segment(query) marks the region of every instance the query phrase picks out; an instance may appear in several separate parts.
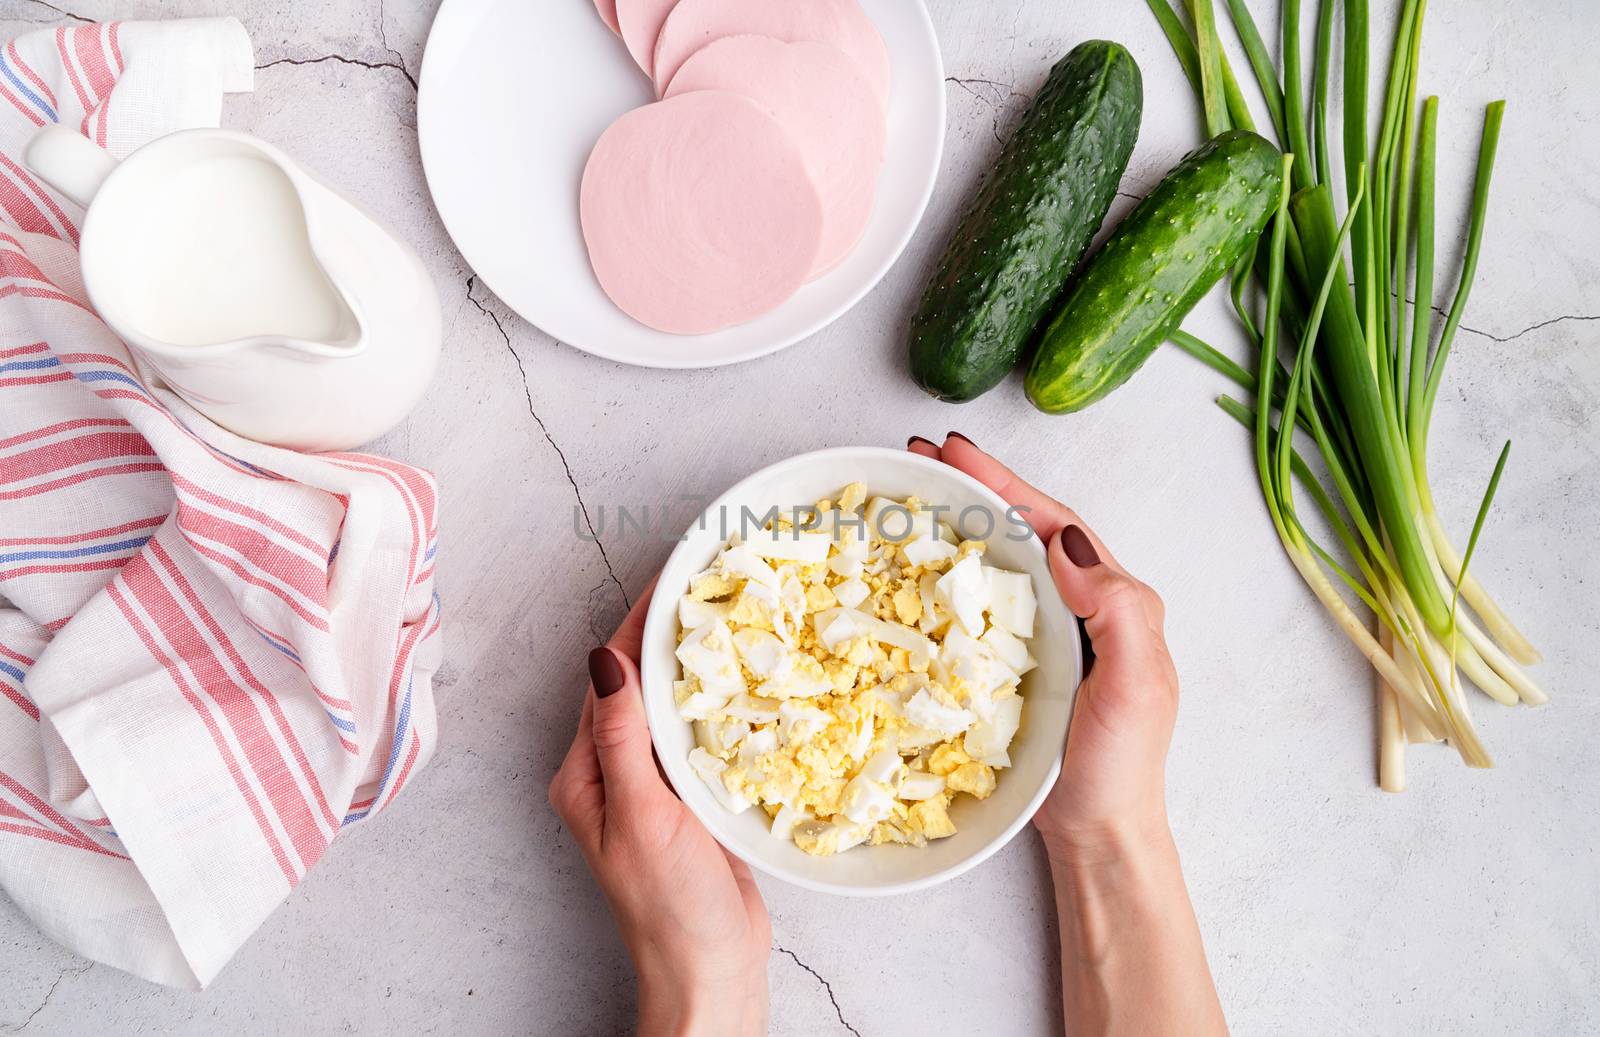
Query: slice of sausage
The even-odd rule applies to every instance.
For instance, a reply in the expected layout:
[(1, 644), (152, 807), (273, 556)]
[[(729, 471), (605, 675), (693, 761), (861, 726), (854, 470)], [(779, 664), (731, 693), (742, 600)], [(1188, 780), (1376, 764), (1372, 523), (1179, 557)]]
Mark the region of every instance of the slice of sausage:
[(617, 0), (594, 0), (597, 11), (603, 21), (615, 33), (620, 33), (617, 11)]
[(678, 0), (614, 0), (620, 34), (633, 60), (647, 76), (653, 76), (654, 54), (659, 34), (666, 19)]
[(765, 36), (743, 35), (719, 38), (689, 57), (666, 89), (668, 98), (700, 90), (727, 90), (747, 96), (772, 112), (799, 146), (822, 200), (824, 212), (821, 245), (811, 277), (819, 276), (839, 263), (860, 239), (872, 211), (885, 145), (885, 122), (870, 86), (843, 52), (831, 45), (812, 41), (786, 42)]
[(816, 260), (823, 222), (822, 204), (799, 148), (777, 118), (750, 99), (728, 91), (696, 91), (626, 112), (602, 134), (587, 163), (580, 188), (580, 216), (591, 264), (603, 290), (625, 312), (648, 327), (676, 334), (703, 334), (745, 322), (778, 307), (801, 286)]
[(882, 106), (886, 110), (890, 92), (891, 72), (888, 50), (874, 25), (855, 0), (678, 0), (661, 26), (651, 70), (658, 93), (664, 93), (673, 76), (696, 50), (721, 37), (745, 34), (763, 35), (789, 42), (807, 40), (832, 44), (849, 56), (872, 87)]

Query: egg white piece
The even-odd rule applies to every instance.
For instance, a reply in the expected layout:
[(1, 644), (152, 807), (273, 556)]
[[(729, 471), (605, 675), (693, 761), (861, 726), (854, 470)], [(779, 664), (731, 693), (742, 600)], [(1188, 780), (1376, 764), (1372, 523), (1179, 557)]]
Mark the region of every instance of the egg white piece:
[(858, 578), (851, 577), (836, 585), (833, 589), (834, 595), (841, 605), (850, 609), (855, 609), (870, 595), (870, 588)]
[(877, 642), (904, 649), (914, 657), (923, 660), (931, 659), (935, 649), (933, 642), (910, 627), (878, 618), (854, 609), (841, 607), (818, 612), (814, 620), (814, 627), (820, 640), (831, 652), (848, 641), (863, 637)]
[(739, 747), (751, 730), (750, 725), (746, 721), (728, 720), (697, 720), (694, 725), (697, 744), (715, 756), (724, 757)]
[(718, 560), (717, 571), (749, 580), (760, 585), (776, 589), (779, 581), (776, 570), (746, 546), (734, 546), (724, 551)]
[(1023, 702), (1019, 696), (1011, 695), (995, 702), (991, 719), (976, 721), (966, 733), (964, 741), (966, 752), (975, 759), (994, 767), (1007, 767), (1011, 765), (1008, 750), (1019, 728)]
[(737, 695), (723, 707), (723, 711), (730, 717), (743, 720), (753, 725), (767, 724), (778, 720), (780, 716), (779, 703), (773, 699), (761, 698), (749, 695)]
[(796, 562), (807, 565), (820, 563), (826, 560), (834, 538), (826, 532), (808, 532), (795, 529), (780, 530), (762, 530), (751, 535), (745, 545), (748, 550), (759, 557), (769, 560)]
[(987, 583), (987, 604), (992, 622), (1018, 637), (1033, 637), (1037, 607), (1037, 601), (1030, 577), (1025, 574), (986, 567), (984, 571)]
[(768, 678), (787, 670), (792, 663), (788, 647), (778, 636), (773, 633), (755, 628), (742, 628), (732, 635), (734, 644), (739, 656), (748, 670), (757, 677)]
[(796, 825), (804, 822), (813, 820), (813, 816), (809, 810), (803, 806), (797, 807), (786, 804), (781, 806), (772, 820), (770, 833), (773, 837), (783, 840), (791, 839)]
[(696, 746), (689, 754), (689, 763), (724, 808), (734, 814), (740, 814), (752, 805), (748, 799), (729, 790), (723, 781), (722, 776), (728, 766), (726, 762), (713, 756), (704, 749)]
[(892, 816), (896, 797), (890, 788), (879, 782), (871, 780), (863, 771), (847, 784), (842, 797), (843, 813), (851, 821), (857, 824), (868, 825), (882, 821)]
[(920, 801), (932, 798), (942, 793), (946, 787), (946, 780), (943, 776), (924, 772), (909, 772), (901, 783), (898, 792), (899, 799), (910, 801)]
[(815, 820), (797, 824), (792, 833), (797, 844), (811, 844), (814, 848), (811, 852), (823, 855), (841, 853), (866, 841), (871, 830), (869, 825), (853, 823), (848, 821), (830, 822)]
[(725, 620), (731, 611), (731, 604), (726, 602), (717, 602), (703, 601), (687, 596), (682, 596), (679, 603), (679, 623), (684, 630), (692, 630), (720, 620)]
[(726, 698), (745, 690), (744, 680), (739, 668), (731, 632), (726, 623), (719, 620), (691, 630), (679, 645), (675, 653), (685, 671), (696, 679), (707, 694)]
[(870, 555), (870, 544), (852, 530), (844, 533), (837, 553), (829, 560), (828, 567), (835, 574), (849, 578), (859, 576)]
[(914, 725), (936, 732), (945, 739), (953, 738), (965, 732), (977, 719), (974, 713), (964, 708), (949, 706), (937, 700), (924, 688), (915, 693), (906, 703), (905, 710), (908, 720)]
[(796, 700), (790, 700), (782, 703), (779, 709), (779, 721), (783, 744), (804, 743), (825, 730), (832, 720), (831, 715), (813, 705)]
[(871, 781), (886, 785), (894, 784), (905, 768), (897, 750), (890, 739), (886, 739), (886, 745), (866, 761), (861, 768), (860, 775)]
[(1037, 660), (1033, 657), (1022, 640), (1001, 625), (993, 624), (979, 640), (989, 647), (1002, 662), (1020, 677), (1038, 666)]
[(756, 689), (756, 693), (763, 697), (780, 700), (803, 699), (812, 698), (832, 690), (832, 682), (824, 675), (814, 675), (789, 667), (765, 681)]
[(984, 612), (989, 603), (990, 592), (983, 566), (976, 555), (969, 554), (953, 565), (935, 584), (933, 594), (935, 603), (950, 613), (974, 637), (982, 635), (985, 626)]
[(778, 733), (774, 727), (763, 727), (748, 731), (739, 744), (739, 759), (743, 762), (751, 762), (761, 755), (776, 750), (779, 744)]
[(996, 692), (1003, 688), (1014, 686), (1021, 678), (1003, 663), (993, 649), (959, 629), (953, 629), (947, 636), (940, 650), (940, 664), (952, 675), (966, 684), (971, 700), (968, 705), (982, 719), (988, 720), (992, 715), (992, 703)]
[(952, 559), (957, 553), (957, 547), (945, 540), (933, 537), (920, 537), (905, 543), (902, 547), (907, 559), (912, 565), (923, 566)]

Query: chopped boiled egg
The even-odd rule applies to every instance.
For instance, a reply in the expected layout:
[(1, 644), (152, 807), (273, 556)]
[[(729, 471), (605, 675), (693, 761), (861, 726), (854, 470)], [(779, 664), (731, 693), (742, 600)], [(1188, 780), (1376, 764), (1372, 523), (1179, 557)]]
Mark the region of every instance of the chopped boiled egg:
[(856, 609), (871, 593), (869, 586), (858, 578), (851, 577), (838, 584), (833, 588), (836, 600), (844, 607), (850, 609)]
[(863, 773), (850, 780), (845, 789), (843, 803), (843, 813), (852, 822), (858, 824), (872, 824), (892, 816), (896, 799), (894, 792), (887, 785), (871, 780)]
[(1003, 663), (1018, 675), (1024, 674), (1037, 667), (1038, 663), (1032, 656), (1021, 639), (1002, 626), (997, 624), (991, 626), (980, 639), (984, 644), (988, 646)]
[(793, 830), (793, 838), (796, 845), (805, 852), (815, 855), (830, 855), (848, 850), (866, 841), (871, 831), (870, 826), (846, 821), (831, 823), (817, 820), (797, 824)]
[(916, 692), (906, 703), (905, 712), (908, 720), (915, 725), (935, 732), (947, 739), (959, 736), (975, 723), (977, 718), (971, 711), (957, 706), (950, 706), (934, 698), (927, 689)]
[(741, 813), (752, 805), (748, 799), (728, 789), (723, 780), (723, 775), (728, 769), (728, 763), (713, 756), (704, 749), (698, 747), (690, 752), (689, 759), (690, 765), (701, 778), (724, 808), (735, 814)]
[(774, 633), (754, 627), (746, 627), (734, 632), (732, 636), (737, 653), (747, 669), (755, 676), (765, 678), (771, 677), (785, 669), (790, 662), (788, 647)]
[(993, 623), (1018, 637), (1033, 637), (1037, 604), (1030, 577), (1025, 574), (986, 567), (988, 606)]
[(990, 719), (980, 719), (969, 728), (964, 737), (965, 752), (978, 761), (993, 767), (1010, 767), (1008, 749), (1019, 727), (1023, 701), (1020, 696), (1011, 695), (994, 703)]
[(727, 619), (732, 607), (729, 602), (707, 601), (698, 599), (686, 594), (679, 601), (679, 621), (681, 629), (690, 630)]
[(976, 555), (969, 554), (953, 565), (933, 586), (933, 601), (953, 617), (973, 636), (982, 635), (984, 628), (984, 614), (989, 602), (989, 588), (982, 564)]
[(902, 548), (908, 561), (913, 565), (926, 567), (932, 564), (953, 559), (957, 553), (957, 546), (937, 537), (920, 537), (906, 543)]
[(787, 840), (791, 839), (796, 825), (802, 822), (812, 820), (812, 815), (809, 810), (802, 806), (791, 806), (786, 804), (781, 806), (773, 817), (769, 834), (779, 839)]
[(783, 741), (786, 745), (807, 742), (825, 730), (832, 722), (832, 716), (818, 707), (793, 700), (783, 702), (779, 709), (779, 720)]
[(777, 572), (768, 564), (747, 547), (742, 545), (727, 548), (717, 560), (717, 571), (725, 576), (749, 581), (775, 589), (779, 583)]
[(724, 808), (737, 813), (759, 803), (771, 821), (771, 833), (812, 854), (834, 854), (862, 844), (922, 846), (957, 831), (948, 811), (954, 797), (992, 795), (1021, 718), (1020, 675), (1037, 665), (1025, 644), (1034, 626), (1036, 602), (1029, 578), (984, 564), (985, 543), (961, 539), (923, 502), (870, 496), (859, 482), (814, 509), (735, 537), (678, 601), (682, 677), (673, 684), (680, 715), (693, 723), (695, 744), (688, 761)]
[(762, 727), (751, 730), (747, 727), (747, 732), (739, 742), (738, 749), (739, 758), (743, 761), (752, 761), (767, 753), (777, 750), (779, 744), (778, 733), (774, 726)]
[(739, 749), (751, 731), (750, 725), (743, 720), (698, 720), (693, 724), (697, 744), (712, 755), (725, 759)]
[(947, 783), (943, 776), (922, 772), (909, 772), (898, 789), (898, 797), (907, 801), (920, 801), (929, 799), (944, 792)]
[(787, 666), (762, 683), (757, 689), (757, 694), (771, 699), (786, 700), (800, 698), (811, 698), (833, 690), (834, 684), (824, 667), (813, 657), (802, 655), (791, 655), (787, 661)]
[(759, 532), (750, 538), (745, 545), (752, 554), (770, 561), (785, 561), (819, 565), (827, 559), (833, 540), (831, 534), (820, 532), (807, 532), (796, 529), (780, 529)]
[(779, 705), (775, 700), (746, 695), (737, 695), (721, 709), (727, 716), (754, 724), (766, 724), (778, 720), (780, 715)]

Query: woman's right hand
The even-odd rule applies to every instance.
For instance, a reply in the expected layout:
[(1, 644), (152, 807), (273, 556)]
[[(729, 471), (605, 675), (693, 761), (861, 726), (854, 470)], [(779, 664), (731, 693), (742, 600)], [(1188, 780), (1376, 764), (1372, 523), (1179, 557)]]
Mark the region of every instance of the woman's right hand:
[(1060, 926), (1064, 1013), (1068, 1032), (1112, 1035), (1158, 1033), (1227, 1034), (1165, 812), (1165, 762), (1176, 718), (1179, 683), (1163, 637), (1164, 607), (1155, 593), (1128, 573), (1072, 510), (1031, 486), (959, 434), (951, 433), (942, 446), (914, 438), (908, 448), (946, 463), (979, 480), (1023, 514), (1046, 545), (1052, 577), (1065, 604), (1081, 618), (1093, 650), (1093, 663), (1079, 688), (1060, 778), (1033, 820), (1048, 848)]

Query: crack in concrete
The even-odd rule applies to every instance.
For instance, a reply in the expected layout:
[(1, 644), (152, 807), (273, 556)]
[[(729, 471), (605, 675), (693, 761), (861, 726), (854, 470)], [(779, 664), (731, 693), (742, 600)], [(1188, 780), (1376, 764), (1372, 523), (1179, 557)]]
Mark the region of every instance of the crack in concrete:
[[(502, 338), (518, 369), (525, 395), (528, 411), (543, 437), (557, 455), (575, 495), (581, 515), (592, 539), (598, 549), (609, 578), (621, 594), (626, 607), (632, 609), (631, 600), (612, 566), (605, 548), (597, 533), (571, 466), (565, 454), (536, 410), (523, 360), (513, 344), (499, 317), (473, 294), (476, 282), (476, 274), (466, 279), (466, 298), (476, 308), (491, 320)], [(591, 609), (591, 629), (593, 629), (593, 614)]]
[(787, 956), (794, 961), (797, 965), (820, 983), (835, 1011), (841, 1025), (857, 1037), (861, 1037), (860, 1031), (845, 1019), (830, 983), (815, 970), (798, 957), (795, 953), (780, 945), (774, 944), (774, 949), (778, 952)]
[(94, 967), (94, 963), (90, 962), (83, 965), (67, 969), (60, 973), (49, 987), (39, 1005), (18, 1023), (6, 1027), (4, 1033), (19, 1033), (30, 1025), (34, 1020), (50, 1003), (60, 984), (70, 976), (75, 978), (84, 974)]
[(299, 58), (283, 57), (254, 66), (258, 70), (265, 69), (285, 64), (294, 65), (312, 65), (331, 61), (374, 70), (390, 70), (398, 72), (404, 77), (413, 90), (417, 91), (417, 82), (408, 69), (397, 60), (392, 62), (373, 62), (337, 54), (330, 54), (309, 58)]
[(84, 23), (93, 24), (95, 20), (57, 6), (44, 0), (27, 0), (25, 1), (47, 9), (69, 19)]
[(381, 44), (384, 50), (393, 57), (400, 71), (404, 74), (414, 90), (418, 88), (417, 82), (408, 69), (402, 55), (389, 44), (386, 31), (386, 7), (385, 0), (379, 0), (378, 7), (378, 30)]
[[(1587, 322), (1600, 320), (1600, 315), (1562, 315), (1538, 322), (1508, 336), (1500, 336), (1461, 324), (1459, 329), (1500, 343), (1509, 343), (1530, 333), (1555, 324), (1570, 321)], [(1442, 309), (1435, 307), (1436, 312), (1445, 313)]]
[[(1511, 334), (1502, 336), (1463, 324), (1458, 325), (1458, 330), (1491, 340), (1497, 343), (1508, 343), (1540, 329), (1567, 321), (1588, 322), (1600, 320), (1600, 314), (1590, 315), (1569, 314), (1554, 317), (1539, 321)], [(1438, 316), (1448, 320), (1448, 309), (1438, 305), (1430, 305), (1429, 309)], [(1414, 308), (1417, 301), (1407, 298), (1406, 303)]]
[[(1028, 96), (1016, 90), (1015, 85), (981, 77), (969, 77), (947, 76), (944, 82), (956, 85), (990, 109), (991, 113), (991, 131), (997, 143), (1004, 145), (1005, 140), (1000, 131), (1000, 122), (1008, 101)], [(988, 91), (978, 90), (979, 86), (991, 88)], [(998, 96), (990, 96), (991, 92)]]
[(994, 99), (986, 96), (975, 89), (974, 86), (985, 86), (993, 88), (997, 91), (1005, 91), (1007, 99), (1022, 96), (1013, 85), (981, 77), (967, 77), (947, 76), (944, 81), (961, 87), (973, 96), (992, 105), (996, 103)]

